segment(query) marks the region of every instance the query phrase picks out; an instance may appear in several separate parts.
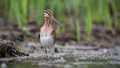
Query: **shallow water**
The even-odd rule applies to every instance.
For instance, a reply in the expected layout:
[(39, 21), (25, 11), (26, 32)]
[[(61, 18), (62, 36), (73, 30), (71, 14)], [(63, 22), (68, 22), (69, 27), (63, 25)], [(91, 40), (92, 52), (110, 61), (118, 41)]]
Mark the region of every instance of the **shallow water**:
[(119, 52), (120, 54), (119, 48), (114, 48), (116, 49), (111, 48), (113, 49), (107, 49), (91, 50), (82, 50), (66, 49), (59, 49), (60, 53), (52, 54), (46, 54), (48, 55), (44, 54), (34, 53), (30, 54), (30, 56), (19, 57), (9, 58), (1, 58), (0, 61), (0, 68), (120, 68), (120, 56)]
[(1, 63), (1, 68), (120, 68), (120, 64), (106, 64), (102, 62), (89, 62), (85, 61), (87, 62), (79, 62), (78, 64), (76, 63), (75, 63), (71, 64), (73, 63), (69, 64), (62, 64), (59, 63), (57, 64), (58, 63), (54, 64), (47, 63), (49, 64), (44, 63), (42, 64), (38, 62), (37, 63), (31, 62), (16, 62), (12, 63), (14, 62), (8, 63), (4, 63), (6, 62)]

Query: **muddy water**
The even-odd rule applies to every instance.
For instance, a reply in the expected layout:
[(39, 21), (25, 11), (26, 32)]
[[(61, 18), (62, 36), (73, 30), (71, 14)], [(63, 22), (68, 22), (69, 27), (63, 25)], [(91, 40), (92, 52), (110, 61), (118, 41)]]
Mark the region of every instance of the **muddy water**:
[(64, 48), (59, 49), (59, 53), (51, 54), (45, 54), (35, 53), (31, 53), (30, 56), (19, 57), (9, 58), (1, 58), (0, 61), (0, 68), (120, 68), (120, 48), (116, 47), (116, 48), (107, 49), (103, 48), (105, 49), (91, 50), (82, 50), (66, 49), (67, 48), (63, 49)]

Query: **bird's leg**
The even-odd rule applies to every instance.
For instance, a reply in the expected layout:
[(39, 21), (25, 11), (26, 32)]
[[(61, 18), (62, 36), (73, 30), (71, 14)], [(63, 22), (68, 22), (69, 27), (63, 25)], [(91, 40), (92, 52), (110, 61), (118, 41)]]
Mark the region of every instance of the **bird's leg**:
[(49, 46), (49, 51), (52, 55), (53, 54), (55, 53), (55, 49), (54, 46), (50, 47)]
[(55, 52), (54, 46), (52, 47), (45, 47), (41, 49), (41, 53), (50, 54), (56, 53)]
[(41, 47), (41, 51), (40, 52), (42, 55), (46, 53), (46, 48), (42, 46)]

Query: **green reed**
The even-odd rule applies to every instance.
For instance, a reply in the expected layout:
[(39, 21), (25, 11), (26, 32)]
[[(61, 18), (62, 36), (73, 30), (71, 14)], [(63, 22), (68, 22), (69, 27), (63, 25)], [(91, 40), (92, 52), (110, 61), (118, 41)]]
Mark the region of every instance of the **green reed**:
[[(111, 29), (111, 27), (116, 27), (114, 28), (117, 29), (118, 29), (120, 24), (118, 22), (118, 9), (120, 9), (120, 0), (0, 0), (1, 4), (0, 7), (2, 6), (4, 8), (0, 8), (0, 11), (1, 13), (3, 12), (5, 13), (4, 16), (8, 18), (5, 20), (17, 20), (19, 26), (21, 27), (28, 23), (29, 22), (31, 18), (31, 14), (33, 15), (35, 15), (31, 13), (36, 13), (36, 18), (38, 18), (34, 20), (36, 20), (38, 24), (42, 24), (43, 22), (43, 10), (46, 9), (50, 9), (53, 13), (54, 15), (59, 21), (63, 26), (58, 26), (57, 31), (58, 32), (65, 31), (66, 27), (66, 23), (64, 23), (64, 18), (66, 19), (68, 19), (64, 17), (67, 17), (72, 16), (73, 20), (75, 20), (76, 21), (69, 25), (74, 26), (76, 27), (73, 28), (72, 26), (72, 31), (73, 29), (76, 34), (77, 32), (77, 39), (80, 40), (80, 30), (81, 24), (85, 23), (85, 30), (87, 34), (86, 39), (90, 39), (92, 31), (92, 25), (93, 23), (100, 24), (103, 20), (105, 25), (105, 26), (107, 30)], [(110, 11), (112, 7), (113, 16), (114, 18), (113, 17), (114, 26), (112, 24), (111, 14)], [(81, 23), (81, 18), (84, 18), (84, 22), (82, 21)], [(69, 23), (68, 21), (67, 23)], [(75, 26), (77, 25), (77, 27)], [(93, 22), (94, 21), (96, 22)]]

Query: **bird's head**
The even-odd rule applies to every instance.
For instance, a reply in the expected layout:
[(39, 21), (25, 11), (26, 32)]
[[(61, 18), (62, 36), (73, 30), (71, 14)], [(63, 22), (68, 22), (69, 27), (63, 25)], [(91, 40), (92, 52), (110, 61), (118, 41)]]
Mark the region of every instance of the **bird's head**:
[(47, 10), (44, 10), (44, 18), (50, 18), (51, 16), (51, 12)]

